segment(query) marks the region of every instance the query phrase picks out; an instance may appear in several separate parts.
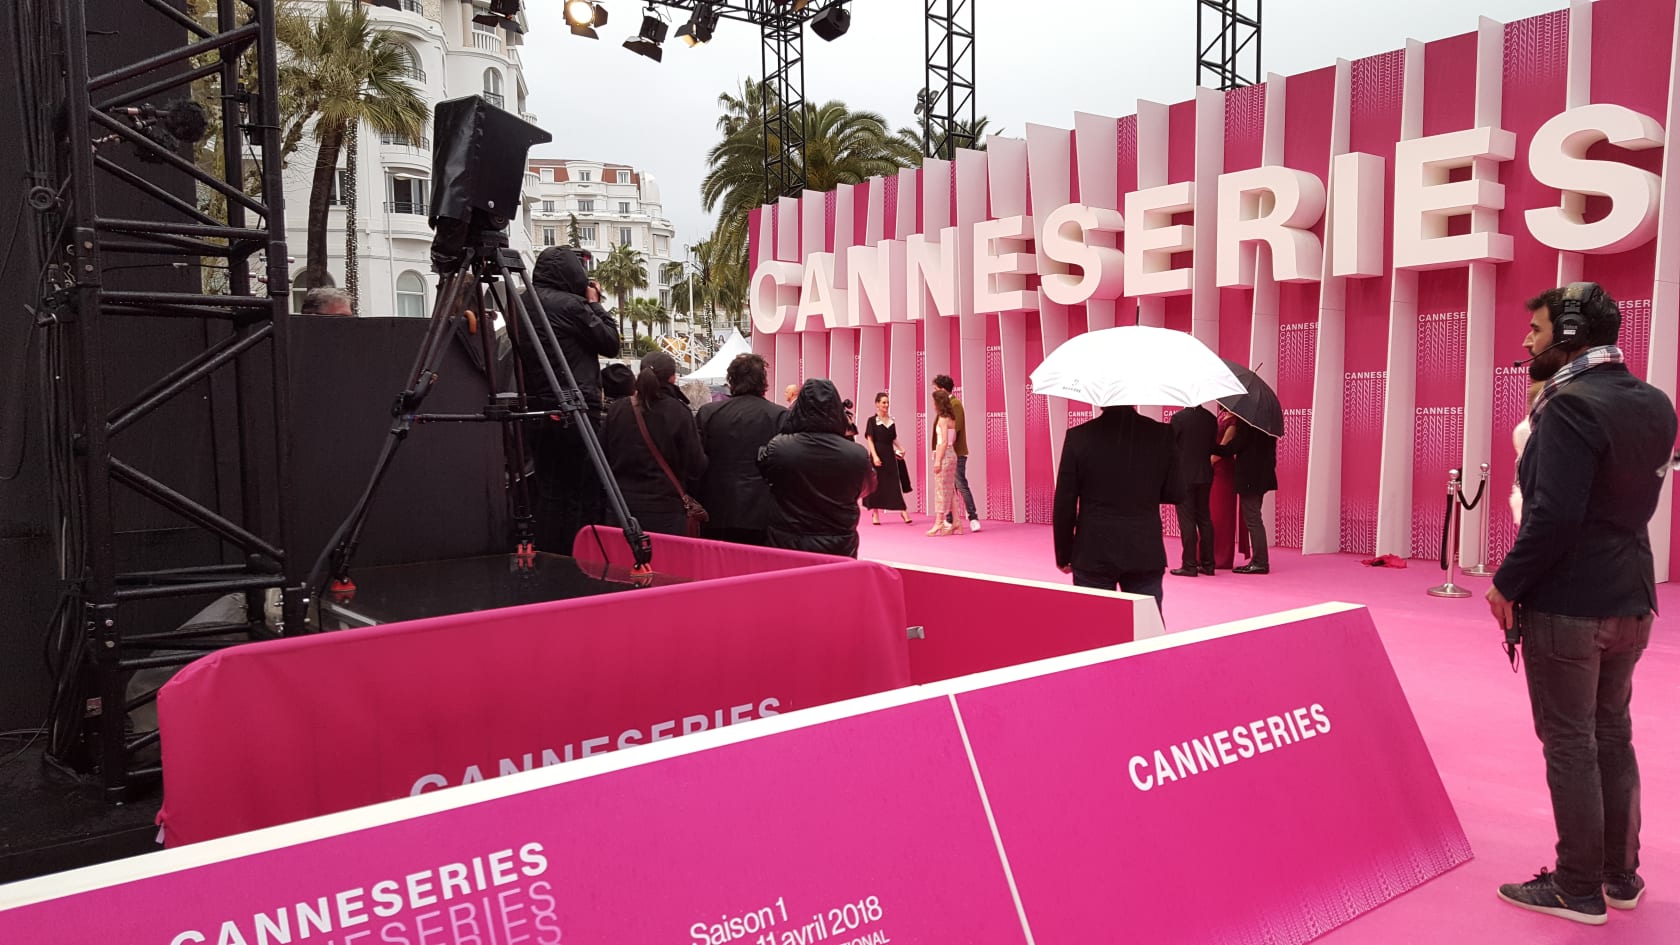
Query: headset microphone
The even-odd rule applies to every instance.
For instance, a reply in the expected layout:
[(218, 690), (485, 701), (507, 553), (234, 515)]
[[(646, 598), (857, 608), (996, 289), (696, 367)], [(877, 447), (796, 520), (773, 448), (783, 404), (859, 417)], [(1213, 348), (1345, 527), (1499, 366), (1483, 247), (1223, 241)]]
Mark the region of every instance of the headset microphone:
[(1555, 342), (1533, 354), (1528, 359), (1517, 360), (1512, 362), (1513, 368), (1526, 366), (1548, 352), (1560, 342)]

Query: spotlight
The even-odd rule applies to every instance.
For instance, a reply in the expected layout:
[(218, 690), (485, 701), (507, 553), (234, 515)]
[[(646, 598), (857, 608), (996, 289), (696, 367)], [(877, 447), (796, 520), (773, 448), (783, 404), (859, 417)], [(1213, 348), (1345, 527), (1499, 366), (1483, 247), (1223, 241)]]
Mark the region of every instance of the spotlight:
[(639, 34), (626, 40), (623, 45), (629, 50), (658, 62), (662, 61), (662, 43), (667, 35), (668, 24), (656, 14), (651, 4), (643, 17)]
[(696, 5), (689, 21), (677, 29), (676, 36), (689, 46), (694, 47), (708, 42), (712, 39), (718, 16), (711, 4), (706, 2), (701, 2)]
[(595, 28), (603, 26), (608, 22), (608, 12), (601, 5), (590, 0), (566, 0), (563, 10), (565, 18), (573, 34), (593, 39), (599, 38)]
[(488, 12), (476, 14), (473, 18), (474, 23), (492, 27), (502, 27), (515, 34), (523, 34), (524, 30), (516, 19), (520, 11), (520, 0), (491, 0)]
[(845, 0), (834, 0), (825, 10), (812, 19), (811, 26), (814, 33), (825, 41), (833, 41), (846, 33), (850, 25), (850, 14), (844, 5)]
[(941, 92), (925, 88), (918, 92), (917, 101), (914, 108), (914, 114), (921, 115), (925, 113), (930, 113), (941, 96)]

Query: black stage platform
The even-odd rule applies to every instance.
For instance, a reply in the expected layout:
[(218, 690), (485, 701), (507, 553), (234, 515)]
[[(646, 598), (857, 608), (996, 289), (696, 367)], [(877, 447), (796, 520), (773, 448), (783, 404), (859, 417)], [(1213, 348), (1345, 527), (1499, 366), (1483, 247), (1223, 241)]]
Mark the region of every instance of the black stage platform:
[(49, 765), (44, 759), (45, 738), (25, 748), (15, 740), (0, 741), (0, 759), (12, 758), (0, 765), (0, 867), (0, 884), (159, 850), (155, 820), (162, 801), (161, 787), (155, 787), (138, 800), (117, 807), (106, 802), (97, 784), (81, 782)]

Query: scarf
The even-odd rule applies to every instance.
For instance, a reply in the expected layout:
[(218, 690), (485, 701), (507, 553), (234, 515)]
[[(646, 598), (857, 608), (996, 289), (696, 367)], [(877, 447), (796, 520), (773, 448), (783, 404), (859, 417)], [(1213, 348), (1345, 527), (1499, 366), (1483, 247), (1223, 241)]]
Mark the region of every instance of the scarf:
[(1539, 417), (1543, 409), (1560, 388), (1591, 369), (1610, 364), (1625, 364), (1624, 355), (1616, 345), (1590, 347), (1567, 364), (1545, 383), (1530, 413), (1530, 426), (1537, 426)]

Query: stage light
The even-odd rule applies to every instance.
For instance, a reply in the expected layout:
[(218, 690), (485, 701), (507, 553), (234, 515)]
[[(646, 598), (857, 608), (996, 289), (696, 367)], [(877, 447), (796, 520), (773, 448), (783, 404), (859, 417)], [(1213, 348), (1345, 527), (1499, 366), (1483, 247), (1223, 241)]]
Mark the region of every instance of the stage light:
[(473, 22), (481, 25), (504, 28), (514, 34), (523, 34), (524, 30), (516, 20), (520, 10), (520, 0), (491, 0), (488, 12), (476, 14), (473, 18)]
[(825, 41), (833, 41), (846, 33), (850, 25), (850, 14), (844, 5), (845, 0), (834, 0), (825, 10), (812, 19), (811, 26), (814, 33)]
[(718, 17), (712, 5), (706, 2), (701, 2), (696, 5), (689, 21), (679, 28), (676, 33), (676, 37), (691, 47), (707, 43), (712, 39)]
[(566, 0), (563, 10), (565, 18), (573, 34), (593, 39), (599, 38), (596, 28), (605, 26), (608, 21), (608, 13), (606, 9), (592, 0)]
[(658, 62), (662, 61), (662, 44), (667, 34), (668, 24), (658, 15), (651, 3), (643, 17), (639, 34), (624, 41), (624, 47), (638, 54)]
[(940, 97), (942, 93), (928, 88), (924, 88), (918, 92), (917, 99), (914, 109), (914, 114), (921, 115), (925, 113), (930, 113)]

